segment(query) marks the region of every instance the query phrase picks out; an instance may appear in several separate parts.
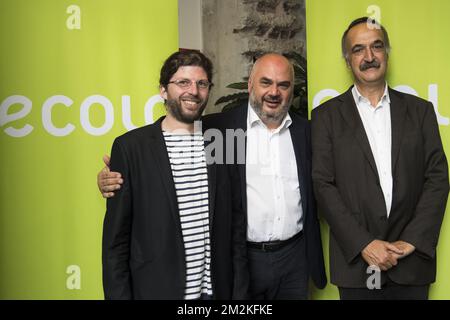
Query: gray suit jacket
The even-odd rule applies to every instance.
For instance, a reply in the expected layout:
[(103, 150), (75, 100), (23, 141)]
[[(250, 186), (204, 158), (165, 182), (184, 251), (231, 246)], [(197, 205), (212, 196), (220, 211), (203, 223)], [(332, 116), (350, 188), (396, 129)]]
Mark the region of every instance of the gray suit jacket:
[(367, 265), (360, 253), (372, 240), (377, 239), (391, 242), (401, 240), (411, 243), (416, 247), (416, 252), (398, 262), (399, 264), (386, 272), (382, 272), (382, 283), (386, 281), (386, 277), (399, 284), (422, 285), (434, 282), (436, 271), (436, 247), (449, 191), (448, 168), (440, 137), (436, 118), (432, 104), (419, 98), (390, 89), (391, 109), (393, 194), (391, 211), (388, 219), (384, 199), (374, 158), (350, 89), (343, 94), (321, 105), (312, 112), (313, 183), (319, 210), (330, 226), (330, 260), (331, 282), (341, 287), (352, 288), (365, 287), (368, 278)]

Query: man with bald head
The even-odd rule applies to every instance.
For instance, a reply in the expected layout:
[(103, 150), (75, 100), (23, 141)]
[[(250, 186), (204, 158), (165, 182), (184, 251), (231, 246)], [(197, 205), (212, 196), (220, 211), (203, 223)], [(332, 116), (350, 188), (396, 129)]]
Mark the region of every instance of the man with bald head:
[[(216, 128), (224, 132), (230, 130), (246, 132), (245, 144), (227, 145), (226, 152), (236, 155), (234, 163), (238, 168), (243, 207), (247, 218), (247, 251), (250, 281), (250, 297), (254, 299), (307, 299), (309, 295), (308, 288), (310, 277), (318, 288), (323, 288), (326, 283), (320, 232), (312, 189), (310, 130), (308, 121), (288, 111), (293, 99), (294, 77), (294, 69), (289, 60), (282, 55), (271, 53), (262, 56), (255, 62), (248, 81), (249, 103), (224, 113), (208, 115), (203, 118), (203, 128)], [(106, 168), (98, 177), (99, 188), (106, 198), (117, 185), (109, 182), (113, 174)], [(236, 158), (240, 154), (244, 154), (245, 163), (239, 163)]]
[(238, 164), (241, 181), (242, 202), (247, 213), (247, 243), (250, 274), (250, 294), (253, 299), (308, 299), (308, 279), (312, 278), (318, 288), (323, 288), (326, 282), (319, 226), (313, 195), (311, 175), (310, 132), (308, 121), (293, 113), (288, 112), (293, 99), (294, 77), (293, 67), (289, 60), (278, 54), (270, 53), (262, 56), (254, 64), (248, 81), (249, 103), (225, 113), (207, 116), (216, 127), (246, 131), (245, 164)]

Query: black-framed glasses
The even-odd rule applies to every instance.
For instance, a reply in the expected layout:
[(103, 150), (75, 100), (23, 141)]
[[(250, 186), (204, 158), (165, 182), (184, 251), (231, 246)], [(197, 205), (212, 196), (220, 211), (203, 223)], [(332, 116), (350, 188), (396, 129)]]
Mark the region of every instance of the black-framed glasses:
[(183, 89), (188, 89), (193, 85), (191, 84), (195, 83), (199, 89), (204, 89), (202, 90), (209, 89), (212, 85), (213, 87), (213, 84), (207, 80), (200, 80), (196, 81), (188, 79), (179, 79), (177, 80), (167, 82), (170, 83), (168, 84), (172, 83)]

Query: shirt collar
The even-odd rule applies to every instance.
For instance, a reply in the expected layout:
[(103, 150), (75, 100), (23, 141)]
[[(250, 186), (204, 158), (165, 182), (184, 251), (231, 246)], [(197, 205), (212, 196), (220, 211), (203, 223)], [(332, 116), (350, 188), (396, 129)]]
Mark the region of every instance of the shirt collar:
[[(355, 103), (356, 101), (358, 105), (360, 101), (368, 102), (368, 99), (363, 96), (358, 90), (356, 85), (354, 85), (352, 89), (352, 93), (355, 100)], [(377, 105), (378, 106), (386, 102), (389, 104), (390, 104), (390, 98), (389, 96), (388, 85), (386, 81), (385, 86), (385, 87), (383, 95)]]
[[(247, 124), (247, 128), (251, 128), (258, 124), (258, 125), (262, 125), (264, 128), (268, 128), (266, 126), (259, 117), (256, 113), (253, 108), (250, 104), (250, 101), (248, 104)], [(273, 131), (277, 132), (285, 128), (288, 128), (292, 123), (292, 119), (289, 114), (290, 113), (287, 113), (283, 120), (281, 124), (278, 128)]]

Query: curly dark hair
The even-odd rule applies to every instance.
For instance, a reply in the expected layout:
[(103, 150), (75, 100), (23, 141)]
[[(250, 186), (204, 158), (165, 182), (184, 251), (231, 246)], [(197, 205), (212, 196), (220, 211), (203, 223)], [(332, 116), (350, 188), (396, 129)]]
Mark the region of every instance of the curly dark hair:
[(207, 75), (209, 82), (212, 82), (213, 65), (210, 59), (200, 52), (195, 50), (182, 50), (174, 53), (169, 56), (164, 63), (161, 69), (160, 76), (160, 86), (161, 86), (167, 89), (168, 84), (173, 75), (177, 72), (180, 67), (185, 66), (197, 66), (203, 68)]

